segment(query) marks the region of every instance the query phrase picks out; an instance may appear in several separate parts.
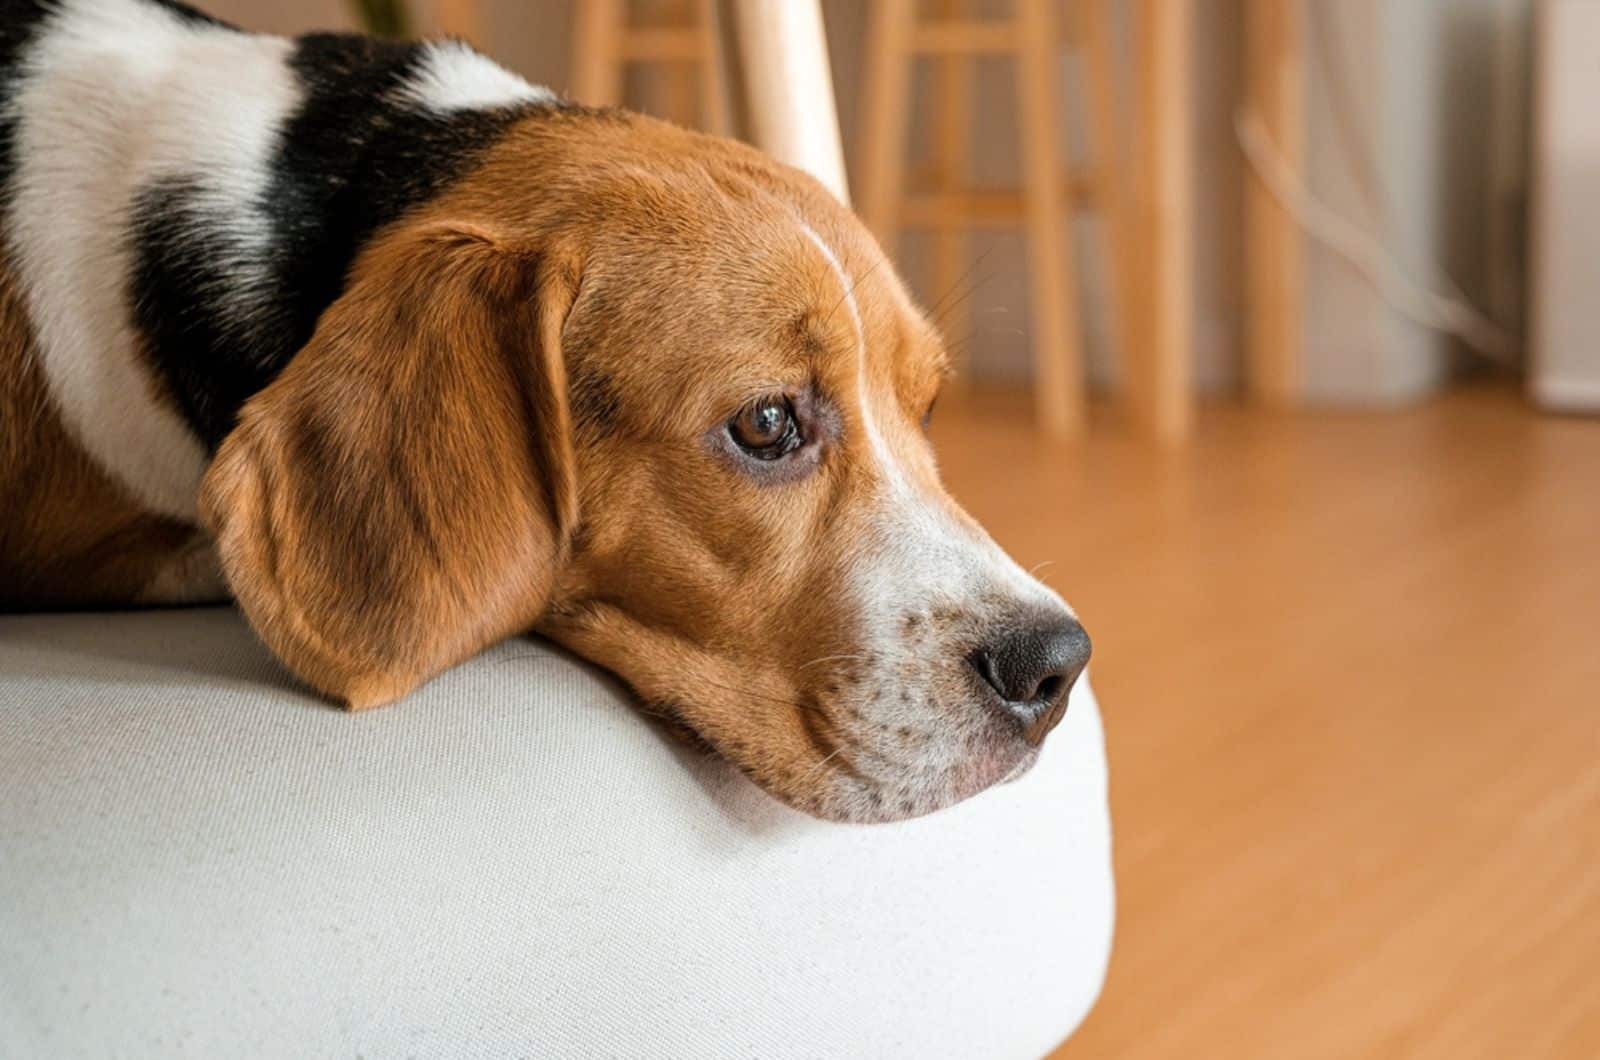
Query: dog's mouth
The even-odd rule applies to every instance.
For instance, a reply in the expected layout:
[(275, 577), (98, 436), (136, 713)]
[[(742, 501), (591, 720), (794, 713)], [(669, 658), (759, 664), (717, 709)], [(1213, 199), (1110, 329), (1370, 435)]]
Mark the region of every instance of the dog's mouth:
[[(642, 629), (637, 642), (624, 639), (619, 630), (634, 628), (624, 618), (612, 623), (603, 639), (581, 624), (551, 629), (555, 639), (610, 670), (633, 689), (641, 710), (681, 747), (722, 758), (770, 796), (796, 810), (829, 821), (869, 823), (897, 821), (933, 813), (1023, 775), (1033, 763), (1050, 730), (1067, 710), (1072, 683), (1087, 660), (1087, 639), (1065, 608), (1040, 620), (1036, 609), (1008, 615), (993, 607), (967, 622), (957, 623), (966, 613), (949, 608), (950, 620), (940, 627), (941, 612), (927, 604), (910, 614), (897, 614), (856, 636), (808, 646), (799, 660), (766, 657), (747, 651), (720, 654), (684, 635)], [(666, 636), (676, 656), (666, 667), (641, 648)], [(882, 626), (903, 637), (891, 646)]]
[(794, 809), (820, 819), (844, 823), (888, 823), (923, 816), (969, 799), (992, 787), (1022, 778), (1036, 762), (1039, 749), (1007, 741), (950, 751), (952, 758), (939, 764), (898, 759), (856, 742), (811, 711), (800, 712), (811, 746), (805, 758), (792, 768), (782, 770), (760, 763), (737, 748), (726, 748), (688, 722), (683, 704), (660, 698), (641, 701), (639, 710), (680, 745), (696, 753), (728, 761), (767, 794)]

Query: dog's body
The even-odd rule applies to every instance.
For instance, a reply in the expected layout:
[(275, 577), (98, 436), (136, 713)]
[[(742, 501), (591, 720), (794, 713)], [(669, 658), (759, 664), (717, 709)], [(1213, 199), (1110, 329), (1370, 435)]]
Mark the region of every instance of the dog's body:
[(0, 4), (0, 71), (7, 100), (0, 131), (6, 265), (0, 280), (0, 326), (32, 337), (0, 347), (0, 371), (18, 382), (5, 388), (9, 442), (29, 449), (0, 461), (0, 491), (12, 515), (0, 525), (0, 585), (6, 593), (59, 604), (178, 601), (226, 595), (219, 575), (191, 536), (202, 474), (244, 402), (273, 379), (310, 337), (317, 318), (340, 293), (348, 267), (371, 234), (457, 177), (511, 124), (555, 99), (456, 43), (392, 44), (349, 35), (315, 35), (293, 41), (234, 30), (185, 7), (156, 0), (6, 1)]
[(823, 816), (879, 820), (926, 812), (1027, 768), (1087, 657), (1087, 641), (1057, 596), (1021, 572), (943, 492), (920, 429), (944, 374), (941, 344), (861, 226), (816, 183), (745, 148), (635, 116), (570, 107), (457, 43), (392, 44), (330, 34), (292, 40), (242, 33), (169, 0), (0, 0), (0, 176), (4, 190), (0, 318), (0, 606), (121, 605), (235, 598), (267, 645), (304, 680), (355, 708), (385, 703), (498, 638), (534, 628), (621, 675), (650, 703), (697, 733), (780, 797)]

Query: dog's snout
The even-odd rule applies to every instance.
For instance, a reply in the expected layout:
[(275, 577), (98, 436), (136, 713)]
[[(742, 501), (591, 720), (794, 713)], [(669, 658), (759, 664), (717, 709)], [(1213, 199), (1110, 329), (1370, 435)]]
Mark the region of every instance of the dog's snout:
[(1069, 691), (1089, 660), (1092, 644), (1081, 624), (1069, 618), (1034, 624), (1011, 632), (973, 654), (969, 660), (985, 683), (998, 694), (1001, 709), (1022, 724), (1024, 737), (1037, 746), (1064, 715)]

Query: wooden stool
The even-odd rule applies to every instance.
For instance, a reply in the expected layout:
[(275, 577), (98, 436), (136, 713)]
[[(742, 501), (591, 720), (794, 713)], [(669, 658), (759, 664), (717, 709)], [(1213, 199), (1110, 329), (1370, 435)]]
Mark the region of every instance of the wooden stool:
[(624, 67), (630, 63), (668, 64), (668, 71), (679, 74), (698, 68), (702, 104), (698, 123), (688, 114), (683, 81), (668, 81), (667, 116), (721, 135), (740, 134), (779, 160), (811, 172), (846, 204), (850, 203), (819, 0), (648, 0), (647, 4), (664, 24), (636, 28), (629, 19), (629, 0), (584, 0), (576, 6), (573, 59), (575, 98), (592, 106), (621, 103)]
[[(726, 136), (730, 124), (718, 50), (715, 0), (653, 0), (647, 5), (654, 17), (648, 25), (634, 25), (628, 0), (584, 0), (574, 5), (573, 92), (577, 100), (597, 107), (622, 104), (625, 72), (627, 65), (660, 65), (666, 80), (662, 112), (668, 119)], [(699, 107), (693, 99), (696, 79), (699, 87)]]
[[(727, 107), (730, 99), (739, 104), (739, 124), (753, 144), (779, 160), (811, 173), (846, 205), (850, 203), (820, 0), (650, 0), (673, 21), (670, 25), (634, 29), (628, 18), (628, 0), (584, 0), (576, 5), (573, 62), (576, 99), (591, 105), (613, 105), (621, 101), (623, 68), (627, 62), (669, 62), (681, 73), (685, 63), (699, 64), (703, 124), (710, 131), (725, 135), (733, 124)], [(481, 31), (480, 0), (439, 0), (438, 19), (441, 30), (474, 41)], [(681, 114), (690, 108), (679, 106), (680, 120), (694, 124)]]
[[(1121, 199), (1111, 28), (1103, 0), (1077, 2), (1066, 43), (1081, 50), (1086, 61), (1094, 173), (1066, 175), (1057, 98), (1062, 29), (1056, 17), (1057, 0), (1016, 0), (1013, 17), (1001, 21), (964, 18), (963, 0), (936, 0), (937, 21), (919, 21), (914, 0), (873, 0), (859, 153), (861, 214), (891, 254), (902, 225), (935, 230), (934, 288), (944, 293), (959, 285), (968, 266), (967, 228), (1021, 223), (1026, 231), (1034, 323), (1035, 395), (1040, 426), (1059, 437), (1080, 431), (1084, 423), (1084, 390), (1076, 278), (1068, 229), (1075, 207), (1094, 203), (1106, 223), (1114, 319), (1127, 318), (1124, 210)], [(1023, 185), (1022, 194), (974, 191), (969, 185), (974, 58), (981, 55), (1015, 56), (1020, 103)], [(906, 187), (904, 162), (911, 66), (918, 56), (937, 57), (934, 168), (930, 187)], [(947, 331), (964, 337), (968, 322), (963, 301), (950, 315)]]
[[(1300, 350), (1304, 343), (1302, 234), (1297, 223), (1252, 172), (1246, 172), (1246, 274), (1250, 311), (1247, 315), (1246, 376), (1250, 393), (1258, 402), (1283, 408), (1295, 402), (1300, 390)], [(1298, 171), (1304, 162), (1304, 10), (1288, 0), (1248, 0), (1246, 7), (1247, 100), (1252, 114), (1260, 121), (1286, 163)]]

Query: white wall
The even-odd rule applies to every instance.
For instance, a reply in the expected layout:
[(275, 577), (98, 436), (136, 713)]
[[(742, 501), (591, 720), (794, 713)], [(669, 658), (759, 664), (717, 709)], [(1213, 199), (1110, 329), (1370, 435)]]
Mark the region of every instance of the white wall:
[[(1307, 182), (1317, 196), (1353, 223), (1379, 237), (1413, 281), (1433, 289), (1456, 288), (1478, 307), (1496, 307), (1515, 328), (1519, 306), (1503, 292), (1518, 288), (1520, 222), (1526, 177), (1521, 86), (1527, 74), (1518, 40), (1526, 31), (1530, 0), (1343, 0), (1336, 4), (1307, 0)], [(1417, 324), (1398, 312), (1347, 262), (1313, 240), (1307, 243), (1305, 391), (1313, 401), (1394, 404), (1432, 392), (1462, 365), (1475, 363), (1458, 341)]]

